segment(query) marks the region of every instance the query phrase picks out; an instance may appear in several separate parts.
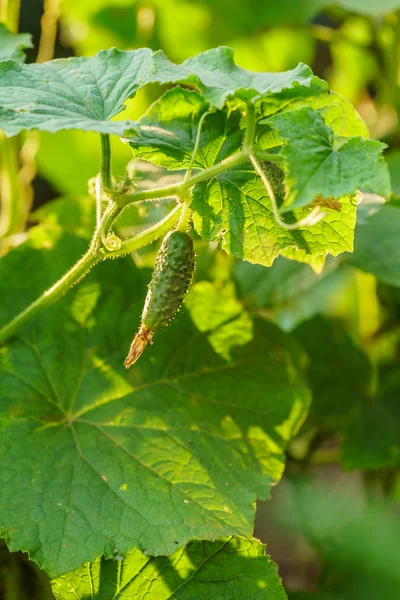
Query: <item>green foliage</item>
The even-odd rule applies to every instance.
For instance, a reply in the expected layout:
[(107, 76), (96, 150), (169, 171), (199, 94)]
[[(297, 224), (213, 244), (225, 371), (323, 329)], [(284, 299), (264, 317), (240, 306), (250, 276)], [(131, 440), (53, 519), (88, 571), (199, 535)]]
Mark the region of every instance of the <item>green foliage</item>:
[(345, 437), (342, 449), (343, 462), (347, 468), (376, 469), (400, 465), (400, 430), (398, 393), (400, 376), (398, 369), (393, 369), (387, 374), (383, 375), (376, 396), (372, 398), (348, 420), (345, 429)]
[(259, 542), (231, 537), (213, 542), (192, 542), (168, 557), (153, 558), (144, 555), (138, 550), (131, 551), (124, 560), (115, 561), (99, 559), (92, 564), (84, 566), (74, 572), (63, 575), (52, 582), (53, 590), (57, 600), (72, 600), (78, 597), (83, 599), (96, 597), (100, 600), (118, 599), (137, 600), (144, 598), (150, 594), (156, 594), (157, 599), (166, 600), (171, 597), (207, 599), (211, 596), (216, 599), (234, 598), (239, 594), (259, 600), (285, 600), (286, 596), (274, 564), (265, 554), (265, 549)]
[[(280, 154), (286, 159), (288, 167), (285, 179), (289, 193), (286, 198), (283, 190), (274, 192), (280, 196), (280, 203), (305, 206), (317, 198), (341, 198), (340, 210), (328, 210), (325, 219), (314, 226), (297, 231), (285, 230), (275, 222), (270, 201), (263, 184), (250, 165), (240, 165), (194, 187), (191, 207), (195, 212), (194, 224), (199, 234), (207, 240), (220, 242), (222, 248), (237, 257), (269, 266), (279, 254), (311, 264), (316, 270), (320, 270), (327, 253), (335, 255), (347, 250), (351, 252), (355, 219), (354, 199), (343, 195), (352, 193), (359, 188), (385, 195), (389, 195), (389, 178), (386, 165), (379, 155), (383, 147), (379, 142), (374, 142), (355, 137), (347, 141), (334, 137), (333, 132), (326, 126), (321, 113), (301, 107), (311, 104), (324, 111), (332, 124), (337, 123), (339, 113), (343, 124), (343, 113), (337, 99), (331, 104), (330, 95), (320, 89), (314, 90), (315, 96), (306, 88), (296, 88), (270, 97), (262, 108), (263, 117), (257, 130), (256, 144), (265, 151), (286, 142)], [(246, 124), (241, 103), (206, 116), (200, 135), (198, 149), (192, 160), (200, 117), (205, 113), (206, 105), (201, 95), (177, 88), (168, 92), (157, 101), (140, 121), (140, 135), (129, 139), (136, 156), (169, 169), (189, 168), (200, 169), (210, 168), (240, 151)], [(362, 131), (358, 124), (359, 120), (344, 103), (348, 136)], [(311, 209), (298, 209), (290, 217), (288, 223), (305, 218)], [(319, 131), (320, 137), (307, 135), (310, 130)]]
[(0, 23), (0, 61), (11, 59), (18, 62), (25, 62), (25, 54), (23, 50), (27, 48), (32, 48), (31, 34), (22, 34), (16, 35), (10, 33), (4, 24)]
[(230, 356), (230, 352), (235, 346), (247, 344), (253, 338), (253, 322), (248, 312), (244, 310), (242, 305), (236, 297), (233, 282), (219, 283), (214, 283), (207, 281), (200, 281), (193, 286), (186, 300), (186, 306), (196, 327), (207, 335), (208, 340), (216, 352), (227, 358)]
[[(319, 195), (323, 198), (339, 198), (354, 193), (357, 189), (363, 192), (372, 192), (387, 198), (390, 193), (390, 181), (387, 167), (381, 155), (384, 145), (379, 142), (366, 140), (356, 137), (347, 141), (335, 139), (333, 132), (325, 123), (321, 115), (314, 111), (305, 108), (272, 117), (272, 122), (281, 138), (287, 142), (281, 152), (288, 164), (288, 172), (286, 178), (287, 189), (286, 206), (293, 207), (308, 205)], [(314, 132), (312, 136), (307, 136), (310, 131)]]
[(292, 71), (280, 74), (264, 73), (250, 73), (236, 66), (233, 60), (233, 52), (228, 48), (218, 48), (187, 60), (180, 66), (173, 64), (160, 52), (154, 53), (148, 49), (125, 52), (114, 49), (101, 51), (94, 57), (51, 61), (43, 65), (19, 65), (11, 63), (0, 65), (0, 125), (7, 135), (12, 136), (23, 130), (37, 129), (53, 132), (62, 130), (75, 129), (122, 136), (128, 130), (134, 129), (134, 123), (127, 121), (110, 122), (110, 120), (124, 109), (124, 102), (135, 95), (139, 89), (152, 82), (166, 83), (180, 81), (195, 85), (201, 89), (206, 100), (221, 109), (227, 97), (236, 94), (243, 98), (250, 99), (257, 95), (279, 92), (294, 85), (310, 85), (318, 82), (318, 78), (314, 77), (309, 67), (302, 65)]
[(294, 332), (295, 336), (305, 349), (309, 358), (308, 377), (313, 395), (313, 402), (310, 413), (306, 423), (307, 427), (321, 427), (326, 430), (334, 431), (343, 429), (348, 422), (350, 414), (358, 413), (364, 402), (371, 384), (372, 372), (371, 366), (366, 356), (355, 345), (347, 333), (333, 323), (318, 316), (301, 324)]
[(350, 481), (346, 490), (339, 493), (332, 487), (293, 480), (287, 497), (280, 507), (280, 519), (288, 530), (301, 532), (307, 540), (318, 552), (318, 556), (326, 561), (328, 566), (322, 571), (320, 579), (320, 592), (310, 592), (294, 597), (303, 600), (373, 600), (378, 597), (387, 600), (392, 600), (398, 596), (400, 589), (400, 577), (397, 565), (400, 535), (399, 522), (394, 507), (386, 506), (380, 502), (363, 501), (359, 488)]
[[(258, 324), (252, 342), (233, 351), (229, 362), (215, 354), (204, 337), (183, 317), (158, 338), (155, 348), (126, 375), (121, 362), (132, 332), (137, 326), (142, 295), (132, 300), (132, 289), (144, 290), (143, 279), (132, 264), (118, 262), (99, 267), (88, 280), (47, 312), (45, 321), (37, 320), (23, 330), (23, 336), (1, 350), (2, 462), (10, 467), (2, 470), (2, 499), (1, 531), (12, 549), (22, 548), (52, 575), (63, 573), (103, 554), (111, 558), (136, 546), (154, 555), (169, 553), (194, 537), (211, 539), (230, 534), (251, 535), (255, 497), (268, 497), (270, 484), (279, 480), (284, 469), (284, 446), (301, 424), (308, 408), (308, 392), (301, 376), (298, 348), (272, 325)], [(1, 260), (2, 299), (1, 322), (14, 312), (21, 301), (20, 268), (27, 264), (32, 277), (24, 279), (24, 301), (45, 287), (63, 267), (63, 261), (72, 261), (79, 251), (79, 239), (60, 232), (59, 228), (34, 228), (27, 242)], [(131, 281), (126, 288), (115, 287), (114, 281)], [(241, 404), (242, 394), (250, 395), (246, 406)], [(12, 476), (13, 465), (18, 463), (18, 471)], [(68, 361), (58, 360), (67, 353)]]
[[(373, 204), (365, 206), (362, 212), (362, 219), (356, 229), (354, 253), (349, 258), (350, 264), (375, 275), (382, 282), (398, 287), (400, 286), (400, 275), (399, 266), (400, 254), (398, 241), (400, 233), (400, 207), (395, 204)], [(371, 240), (377, 240), (376, 243), (371, 244)]]

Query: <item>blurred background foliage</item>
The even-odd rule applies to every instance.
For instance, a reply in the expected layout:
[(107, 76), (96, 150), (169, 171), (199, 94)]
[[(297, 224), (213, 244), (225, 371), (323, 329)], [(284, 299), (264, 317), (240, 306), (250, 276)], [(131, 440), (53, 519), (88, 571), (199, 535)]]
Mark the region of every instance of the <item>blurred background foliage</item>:
[[(377, 197), (365, 197), (359, 209), (354, 255), (328, 260), (322, 275), (317, 275), (307, 266), (280, 258), (269, 269), (236, 260), (199, 240), (197, 280), (186, 306), (201, 331), (223, 324), (209, 339), (216, 350), (226, 354), (230, 344), (245, 343), (251, 334), (253, 315), (272, 319), (295, 336), (308, 352), (308, 375), (314, 398), (311, 412), (297, 439), (291, 443), (286, 474), (268, 502), (259, 505), (255, 535), (268, 543), (268, 551), (279, 566), (290, 600), (398, 600), (400, 596), (400, 206), (400, 137), (398, 129), (400, 113), (400, 0), (389, 0), (76, 0), (21, 0), (18, 30), (33, 34), (34, 48), (26, 50), (29, 62), (74, 55), (91, 55), (103, 48), (133, 49), (143, 46), (161, 49), (175, 62), (218, 45), (232, 46), (238, 65), (251, 70), (276, 71), (294, 68), (300, 60), (307, 63), (337, 91), (355, 104), (373, 136), (389, 144), (386, 154), (392, 176), (393, 198), (386, 206)], [(97, 135), (70, 131), (57, 134), (29, 134), (23, 141), (22, 163), (30, 167), (27, 185), (33, 187), (31, 222), (61, 223), (89, 239), (95, 217), (92, 198), (87, 195), (87, 183), (98, 171), (99, 151)], [(52, 597), (43, 577), (22, 555), (10, 554), (1, 547), (0, 597), (10, 600)], [(161, 217), (163, 207), (131, 209), (123, 213), (119, 230), (125, 234)], [(139, 92), (119, 118), (138, 118), (161, 91), (156, 84)], [(132, 153), (117, 139), (112, 140), (114, 172), (121, 175)], [(142, 164), (131, 164), (130, 169), (150, 181), (160, 173)], [(138, 265), (152, 265), (154, 247), (133, 255)], [(211, 309), (221, 305), (221, 314)], [(223, 323), (229, 321), (231, 328), (224, 329)]]

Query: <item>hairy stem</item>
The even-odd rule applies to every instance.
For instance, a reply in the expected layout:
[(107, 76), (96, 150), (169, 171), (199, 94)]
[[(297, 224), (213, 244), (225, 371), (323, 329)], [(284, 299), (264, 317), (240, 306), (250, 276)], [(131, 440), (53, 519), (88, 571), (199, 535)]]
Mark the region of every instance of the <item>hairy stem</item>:
[(182, 207), (182, 208), (177, 228), (180, 231), (186, 232), (188, 228), (190, 220), (192, 215), (192, 211), (189, 206), (188, 204), (184, 203)]
[(180, 183), (160, 188), (155, 188), (136, 192), (129, 196), (123, 196), (117, 200), (118, 207), (122, 208), (137, 201), (159, 198), (181, 197), (196, 184), (209, 179), (223, 172), (248, 160), (248, 154), (243, 151), (232, 156), (218, 164), (203, 170), (193, 176), (188, 178)]
[(245, 136), (243, 143), (243, 150), (248, 153), (251, 149), (253, 144), (255, 131), (255, 111), (254, 104), (248, 101), (247, 108), (247, 124)]
[(112, 190), (111, 162), (111, 155), (110, 138), (108, 134), (101, 134), (101, 162), (100, 169), (102, 185), (103, 189), (108, 190)]
[(123, 241), (120, 248), (115, 251), (104, 251), (103, 249), (104, 258), (112, 258), (121, 256), (130, 253), (143, 247), (151, 243), (160, 237), (165, 235), (178, 221), (185, 207), (180, 204), (178, 204), (166, 217), (155, 225), (147, 229), (130, 239)]
[(252, 154), (259, 160), (272, 162), (280, 164), (285, 164), (285, 158), (278, 154), (274, 154), (254, 148)]

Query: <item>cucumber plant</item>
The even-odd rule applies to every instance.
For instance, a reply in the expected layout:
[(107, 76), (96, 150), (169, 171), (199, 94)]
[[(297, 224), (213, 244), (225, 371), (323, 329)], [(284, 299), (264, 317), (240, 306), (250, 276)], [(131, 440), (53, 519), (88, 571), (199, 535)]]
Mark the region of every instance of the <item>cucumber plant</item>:
[[(236, 66), (231, 50), (221, 46), (175, 65), (162, 52), (105, 50), (90, 58), (73, 58), (26, 65), (10, 60), (0, 61), (0, 128), (8, 138), (33, 129), (55, 133), (71, 129), (99, 133), (100, 172), (95, 182), (96, 224), (86, 251), (83, 237), (53, 223), (32, 228), (21, 245), (9, 239), (9, 249), (0, 262), (0, 380), (0, 463), (0, 533), (12, 550), (24, 550), (50, 575), (56, 598), (143, 598), (150, 593), (164, 599), (184, 588), (188, 598), (229, 597), (286, 598), (276, 568), (252, 534), (256, 498), (265, 499), (283, 474), (285, 447), (303, 424), (310, 404), (310, 391), (304, 375), (304, 353), (295, 340), (264, 320), (255, 319), (245, 340), (230, 332), (229, 352), (220, 352), (206, 335), (208, 323), (197, 327), (186, 313), (156, 338), (151, 348), (134, 364), (147, 342), (173, 316), (189, 286), (194, 268), (193, 238), (217, 245), (227, 254), (268, 268), (279, 255), (303, 263), (321, 273), (326, 257), (352, 251), (357, 207), (362, 191), (388, 198), (390, 191), (388, 170), (382, 155), (385, 145), (368, 137), (366, 127), (351, 104), (335, 93), (304, 64), (283, 73), (253, 73)], [(110, 136), (117, 136), (131, 148), (135, 158), (175, 176), (167, 185), (127, 176), (122, 184), (113, 176)], [(142, 313), (141, 324), (125, 363), (130, 372), (123, 369), (123, 354), (141, 310), (146, 279), (128, 256), (164, 237)], [(160, 220), (131, 237), (123, 237), (119, 224), (127, 208), (158, 204), (168, 207)], [(143, 86), (152, 83), (163, 85), (162, 94), (138, 122), (114, 119)], [(235, 302), (231, 311), (222, 325), (236, 320)]]

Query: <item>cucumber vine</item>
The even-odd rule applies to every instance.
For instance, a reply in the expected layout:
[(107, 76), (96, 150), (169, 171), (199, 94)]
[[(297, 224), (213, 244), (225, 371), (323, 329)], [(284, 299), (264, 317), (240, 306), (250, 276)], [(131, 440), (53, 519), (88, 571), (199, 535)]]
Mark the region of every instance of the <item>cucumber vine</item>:
[[(186, 230), (191, 217), (190, 200), (190, 192), (194, 185), (212, 178), (246, 162), (252, 161), (266, 186), (271, 199), (275, 197), (266, 174), (262, 170), (257, 161), (258, 150), (253, 148), (255, 128), (254, 108), (252, 104), (248, 104), (247, 117), (248, 121), (241, 151), (218, 164), (199, 172), (194, 175), (190, 175), (200, 141), (201, 129), (205, 118), (214, 111), (207, 111), (200, 119), (191, 161), (182, 182), (173, 185), (135, 192), (129, 195), (118, 195), (117, 189), (113, 184), (111, 165), (112, 160), (109, 135), (101, 133), (101, 189), (97, 195), (98, 212), (101, 216), (86, 254), (54, 285), (0, 330), (0, 342), (4, 342), (17, 332), (23, 325), (57, 300), (84, 277), (98, 262), (112, 258), (118, 258), (143, 247), (158, 239), (175, 226), (182, 231)], [(150, 201), (155, 200), (160, 201), (173, 198), (177, 199), (177, 206), (160, 222), (131, 238), (122, 241), (115, 234), (111, 233), (113, 226), (124, 208), (132, 204), (145, 200)], [(276, 218), (282, 226), (293, 228), (313, 224), (315, 215), (320, 210), (316, 207), (309, 217), (297, 224), (289, 226), (281, 220), (276, 209), (275, 211)], [(101, 214), (102, 196), (107, 198), (106, 210)], [(264, 161), (269, 154), (261, 152), (259, 156)]]

